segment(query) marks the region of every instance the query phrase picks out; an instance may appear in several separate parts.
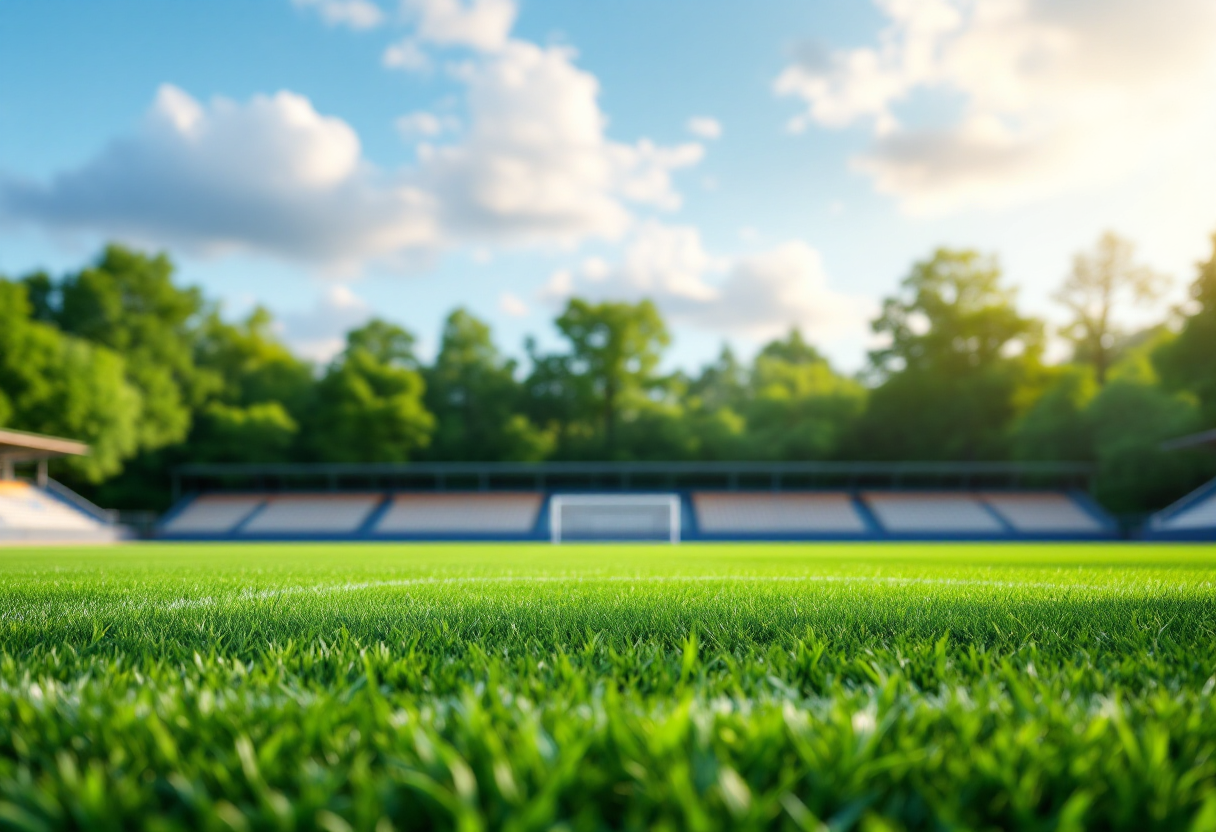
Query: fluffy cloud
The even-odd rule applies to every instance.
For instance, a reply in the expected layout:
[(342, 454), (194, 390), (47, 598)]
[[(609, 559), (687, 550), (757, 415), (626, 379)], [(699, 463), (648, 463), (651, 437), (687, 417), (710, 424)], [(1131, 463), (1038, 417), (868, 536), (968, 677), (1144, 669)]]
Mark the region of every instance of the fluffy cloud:
[(719, 138), (722, 134), (722, 127), (719, 121), (710, 117), (693, 117), (688, 121), (687, 126), (688, 131), (698, 137), (704, 139), (711, 140)]
[(401, 41), (387, 47), (382, 57), (382, 64), (386, 67), (392, 69), (400, 69), (412, 72), (424, 72), (431, 68), (431, 61), (427, 54), (423, 51), (415, 39), (410, 36)]
[(464, 237), (572, 244), (588, 236), (615, 238), (624, 232), (631, 218), (625, 202), (645, 203), (665, 208), (677, 207), (680, 199), (672, 187), (671, 172), (699, 161), (704, 151), (697, 143), (665, 148), (644, 140), (631, 145), (611, 141), (603, 134), (606, 120), (597, 103), (598, 83), (594, 76), (575, 67), (571, 50), (512, 41), (500, 52), (466, 70), (470, 127), (462, 143), (423, 150), (420, 180), (429, 192), (441, 195), (442, 223), (456, 234)]
[(524, 301), (514, 294), (510, 292), (504, 291), (499, 295), (499, 309), (505, 314), (510, 317), (518, 318), (527, 316), (530, 311), (529, 307)]
[(375, 28), (384, 21), (384, 14), (380, 7), (368, 0), (292, 0), (296, 7), (315, 9), (324, 21), (330, 25), (343, 25), (356, 30)]
[(362, 161), (359, 138), (344, 121), (318, 114), (307, 99), (288, 92), (255, 97), (245, 105), (219, 98), (205, 107), (175, 86), (162, 86), (143, 125), (136, 132), (111, 144), (92, 160), (45, 183), (0, 180), (0, 211), (56, 229), (84, 229), (208, 252), (243, 250), (271, 253), (290, 259), (336, 264), (438, 246), (441, 234), (435, 222), (434, 198), (402, 178), (377, 171)]
[(440, 116), (424, 111), (419, 111), (402, 116), (395, 120), (394, 124), (399, 134), (405, 139), (426, 138), (434, 138), (446, 132), (454, 131), (458, 126), (457, 120), (449, 116)]
[(517, 12), (514, 0), (472, 0), (466, 5), (459, 0), (404, 0), (403, 9), (414, 24), (419, 40), (439, 46), (461, 46), (484, 52), (497, 51), (506, 46)]
[(652, 299), (673, 319), (708, 330), (734, 333), (756, 338), (773, 338), (795, 325), (819, 342), (863, 338), (873, 310), (871, 301), (831, 289), (819, 253), (801, 241), (791, 241), (752, 256), (718, 257), (706, 251), (696, 228), (651, 222), (640, 227), (627, 246), (619, 263), (613, 266), (598, 258), (589, 258), (577, 269), (556, 271), (541, 296), (553, 301), (577, 294), (596, 298)]
[[(221, 98), (204, 105), (174, 86), (162, 86), (144, 124), (77, 168), (40, 183), (0, 178), (0, 214), (57, 229), (94, 231), (207, 252), (243, 250), (352, 270), (366, 260), (413, 260), (454, 245), (492, 243), (571, 246), (589, 237), (619, 238), (632, 220), (629, 202), (673, 209), (680, 203), (671, 178), (673, 171), (698, 162), (703, 151), (697, 143), (663, 148), (645, 140), (630, 144), (611, 141), (605, 135), (606, 120), (597, 103), (597, 79), (576, 67), (570, 50), (515, 41), (467, 66), (462, 77), (467, 86), (467, 134), (448, 146), (419, 146), (419, 165), (407, 170), (385, 172), (365, 161), (356, 132), (340, 119), (319, 114), (305, 97), (286, 91), (240, 103)], [(402, 126), (425, 132), (445, 124), (413, 114)]]
[[(778, 93), (803, 98), (808, 110), (790, 124), (797, 131), (813, 122), (835, 128), (862, 121), (872, 124), (876, 143), (854, 163), (872, 178), (879, 190), (896, 196), (911, 213), (941, 213), (969, 205), (998, 206), (1046, 195), (1078, 185), (1125, 175), (1146, 159), (1170, 152), (1180, 138), (1200, 131), (1216, 140), (1208, 99), (1216, 76), (1216, 5), (1208, 0), (1165, 0), (1150, 4), (1134, 0), (920, 0), (879, 0), (890, 24), (874, 47), (835, 51), (805, 47), (775, 82)], [(908, 125), (900, 117), (913, 93), (938, 95), (960, 103), (955, 116), (933, 126)]]

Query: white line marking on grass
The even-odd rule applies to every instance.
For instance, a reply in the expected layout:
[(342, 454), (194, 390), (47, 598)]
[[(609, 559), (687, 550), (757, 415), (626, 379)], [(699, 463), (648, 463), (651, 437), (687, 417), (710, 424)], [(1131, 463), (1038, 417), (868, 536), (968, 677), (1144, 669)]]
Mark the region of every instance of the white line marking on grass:
[(620, 575), (598, 576), (521, 575), (437, 577), (361, 581), (338, 584), (299, 585), (259, 590), (248, 589), (226, 597), (181, 598), (164, 605), (168, 609), (183, 609), (215, 606), (222, 602), (256, 602), (301, 595), (328, 595), (372, 589), (425, 586), (507, 583), (531, 584), (540, 583), (590, 584), (599, 583), (687, 583), (710, 582), (735, 583), (826, 583), (908, 585), (1120, 592), (1149, 589), (1166, 590), (1211, 589), (1212, 581), (1195, 584), (1166, 584), (1157, 580), (1136, 585), (1120, 584), (1091, 584), (981, 579), (921, 578), (916, 577), (808, 575), (799, 576), (718, 574), (714, 575)]

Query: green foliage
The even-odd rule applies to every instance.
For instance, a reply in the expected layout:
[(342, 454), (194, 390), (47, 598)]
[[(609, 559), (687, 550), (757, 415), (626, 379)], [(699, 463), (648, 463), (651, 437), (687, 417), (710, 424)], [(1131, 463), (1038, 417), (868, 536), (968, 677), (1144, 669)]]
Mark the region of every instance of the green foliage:
[(345, 351), (329, 368), (317, 385), (315, 404), (306, 423), (307, 435), (313, 456), (323, 461), (358, 462), (406, 462), (429, 444), (435, 425), (434, 416), (426, 410), (423, 403), (425, 384), (420, 373), (401, 364), (399, 352), (390, 351), (372, 352), (360, 336), (362, 330), (352, 333)]
[(1176, 390), (1190, 390), (1200, 399), (1208, 425), (1216, 423), (1216, 358), (1216, 293), (1216, 235), (1212, 235), (1213, 253), (1205, 263), (1198, 264), (1199, 273), (1190, 290), (1193, 312), (1187, 316), (1177, 339), (1162, 345), (1152, 357), (1166, 384)]
[(1073, 320), (1061, 332), (1074, 344), (1074, 361), (1091, 366), (1098, 385), (1105, 384), (1108, 372), (1117, 359), (1120, 343), (1126, 336), (1116, 324), (1115, 313), (1118, 308), (1154, 300), (1162, 294), (1168, 282), (1167, 278), (1147, 267), (1134, 262), (1134, 244), (1108, 231), (1099, 240), (1091, 254), (1078, 254), (1074, 259), (1072, 271), (1055, 297), (1073, 314)]
[(756, 358), (750, 380), (750, 394), (743, 409), (756, 458), (782, 460), (827, 459), (835, 454), (846, 432), (865, 410), (866, 390), (860, 383), (837, 375), (815, 349), (804, 342), (799, 331), (795, 328), (785, 340), (774, 341), (763, 348)]
[(565, 366), (568, 371), (584, 378), (586, 383), (573, 387), (583, 395), (579, 405), (584, 414), (600, 414), (604, 433), (604, 453), (609, 458), (615, 457), (617, 451), (616, 432), (621, 402), (629, 396), (646, 392), (656, 380), (654, 374), (661, 357), (661, 350), (670, 343), (670, 336), (662, 319), (653, 303), (647, 300), (636, 304), (606, 302), (595, 304), (576, 298), (569, 301), (565, 310), (556, 320), (556, 326), (570, 343), (570, 360)]
[(191, 459), (200, 462), (240, 462), (261, 463), (289, 461), (300, 428), (279, 401), (269, 401), (241, 407), (211, 401), (199, 413), (191, 439)]
[(0, 552), (0, 829), (616, 829), (1207, 829), (1216, 818), (1215, 551), (1212, 547), (992, 546), (619, 547), (383, 546), (208, 546), (112, 551), (103, 566), (92, 553), (41, 550)]
[(1013, 430), (1013, 455), (1020, 460), (1092, 461), (1094, 453), (1091, 425), (1088, 419), (1087, 410), (1099, 390), (1092, 368), (1078, 365), (1067, 365), (1049, 370), (1048, 378), (1042, 393), (1030, 408), (1017, 421)]
[(1000, 460), (1008, 455), (1008, 427), (1017, 416), (1020, 390), (1035, 379), (1041, 347), (1042, 325), (1017, 313), (1013, 291), (1002, 286), (1000, 269), (995, 260), (971, 251), (938, 250), (930, 260), (918, 262), (903, 282), (901, 295), (885, 300), (881, 316), (873, 323), (873, 331), (890, 342), (870, 355), (875, 372), (884, 380), (875, 390), (848, 450), (857, 456), (874, 459)]
[(313, 382), (312, 365), (297, 358), (274, 335), (271, 328), (273, 320), (268, 310), (258, 307), (243, 321), (235, 325), (226, 323), (214, 312), (207, 316), (202, 325), (195, 348), (195, 365), (221, 379), (221, 385), (211, 394), (214, 400), (230, 405), (244, 407), (258, 404), (277, 403), (297, 420), (303, 415), (311, 399)]
[(90, 443), (92, 451), (88, 457), (68, 459), (57, 463), (93, 482), (118, 472), (123, 460), (135, 452), (141, 403), (140, 393), (127, 382), (122, 359), (109, 350), (66, 335), (50, 325), (30, 319), (31, 309), (24, 284), (0, 280), (0, 425), (35, 432), (71, 436)]
[(347, 334), (348, 350), (363, 350), (381, 364), (402, 367), (417, 368), (418, 364), (413, 348), (416, 340), (413, 335), (401, 327), (378, 318), (374, 318), (361, 327)]
[(1172, 393), (1159, 386), (1149, 359), (1155, 346), (1151, 341), (1112, 368), (1110, 381), (1094, 399), (1087, 414), (1091, 425), (1095, 453), (1099, 466), (1097, 497), (1115, 512), (1133, 512), (1143, 506), (1165, 505), (1196, 487), (1216, 473), (1210, 459), (1190, 452), (1161, 452), (1161, 442), (1199, 431), (1203, 426), (1195, 396), (1184, 393)]
[(524, 388), (516, 379), (517, 367), (515, 362), (502, 357), (493, 342), (490, 327), (462, 308), (449, 315), (443, 330), (440, 348), (434, 364), (425, 371), (427, 408), (436, 418), (436, 431), (428, 453), (429, 458), (441, 460), (497, 460), (530, 461), (542, 459), (552, 451), (552, 436), (536, 428), (522, 412)]
[(190, 427), (192, 407), (200, 404), (219, 381), (211, 374), (199, 372), (195, 365), (193, 328), (204, 307), (201, 292), (195, 288), (182, 289), (172, 283), (173, 265), (164, 253), (153, 257), (110, 244), (94, 266), (64, 278), (57, 287), (59, 299), (53, 318), (62, 331), (111, 349), (124, 357), (127, 375), (144, 400), (139, 420), (139, 448), (151, 451), (185, 439)]

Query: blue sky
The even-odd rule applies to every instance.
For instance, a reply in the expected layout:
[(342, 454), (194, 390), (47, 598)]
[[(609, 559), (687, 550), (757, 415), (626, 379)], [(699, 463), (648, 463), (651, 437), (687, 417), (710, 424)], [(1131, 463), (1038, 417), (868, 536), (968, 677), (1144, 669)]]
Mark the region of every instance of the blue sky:
[(1216, 225), (1216, 4), (1204, 0), (905, 0), (760, 3), (515, 0), (299, 0), (71, 3), (0, 2), (0, 272), (75, 268), (108, 238), (171, 251), (187, 281), (200, 284), (234, 316), (263, 303), (282, 320), (284, 338), (319, 360), (334, 352), (343, 331), (374, 314), (404, 323), (431, 349), (446, 311), (461, 304), (492, 321), (500, 344), (516, 353), (526, 333), (552, 339), (549, 323), (566, 296), (656, 299), (677, 336), (670, 362), (695, 367), (728, 340), (743, 353), (796, 323), (846, 370), (860, 368), (869, 338), (866, 321), (915, 260), (943, 244), (997, 252), (1027, 311), (1057, 317), (1049, 297), (1077, 253), (1109, 227), (1137, 241), (1142, 260), (1175, 276), (1176, 290), (1152, 314), (1179, 298)]

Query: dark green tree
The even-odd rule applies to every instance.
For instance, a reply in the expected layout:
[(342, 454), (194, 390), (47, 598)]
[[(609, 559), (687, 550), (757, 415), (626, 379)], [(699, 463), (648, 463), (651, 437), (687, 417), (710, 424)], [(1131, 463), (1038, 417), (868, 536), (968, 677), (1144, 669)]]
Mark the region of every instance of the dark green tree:
[(772, 341), (757, 354), (750, 376), (751, 395), (743, 409), (754, 458), (788, 460), (812, 460), (829, 458), (836, 454), (844, 436), (865, 409), (866, 391), (860, 382), (836, 374), (826, 359), (794, 329), (786, 338)]
[(260, 306), (236, 324), (226, 322), (213, 310), (203, 321), (196, 340), (195, 360), (198, 367), (214, 375), (220, 381), (208, 398), (229, 406), (246, 407), (269, 402), (278, 402), (297, 421), (310, 403), (314, 382), (312, 366), (294, 355), (273, 333), (273, 316)]
[(65, 277), (58, 287), (58, 306), (53, 319), (63, 331), (112, 350), (124, 358), (128, 378), (141, 393), (143, 405), (139, 420), (139, 447), (151, 451), (184, 440), (190, 428), (192, 409), (202, 404), (219, 383), (216, 375), (199, 370), (195, 363), (196, 330), (205, 304), (198, 288), (180, 288), (173, 284), (174, 266), (165, 254), (150, 256), (110, 244), (95, 265)]
[(1107, 384), (1089, 405), (1087, 416), (1091, 426), (1095, 455), (1099, 468), (1095, 484), (1096, 496), (1110, 510), (1121, 513), (1140, 512), (1162, 508), (1216, 474), (1209, 456), (1186, 451), (1165, 452), (1161, 448), (1162, 442), (1197, 431), (1202, 427), (1199, 404), (1192, 394), (1171, 392), (1160, 385), (1149, 360), (1154, 344), (1147, 344), (1112, 367)]
[(1175, 391), (1189, 390), (1199, 399), (1207, 427), (1216, 426), (1216, 233), (1212, 237), (1213, 252), (1206, 262), (1198, 264), (1198, 275), (1189, 290), (1193, 308), (1185, 318), (1180, 333), (1175, 340), (1162, 344), (1154, 354), (1153, 359), (1167, 387)]
[(400, 326), (374, 317), (361, 327), (348, 333), (348, 350), (363, 350), (379, 362), (386, 365), (416, 369), (419, 365), (414, 350), (416, 340), (414, 335)]
[(289, 461), (293, 456), (299, 433), (299, 422), (305, 417), (312, 402), (314, 382), (311, 366), (293, 355), (272, 333), (273, 320), (266, 310), (258, 307), (244, 320), (233, 325), (222, 320), (216, 312), (209, 313), (201, 326), (196, 346), (196, 363), (219, 378), (221, 384), (194, 416), (194, 423), (186, 448), (190, 461), (231, 462), (266, 462)]
[(1100, 389), (1095, 379), (1093, 367), (1083, 365), (1066, 365), (1047, 370), (1047, 379), (1044, 390), (1014, 425), (1012, 438), (1013, 456), (1017, 459), (1027, 461), (1092, 461), (1095, 453), (1088, 409)]
[(117, 473), (137, 448), (137, 425), (141, 410), (140, 393), (127, 381), (122, 358), (110, 350), (67, 335), (48, 324), (33, 319), (25, 285), (0, 279), (0, 426), (79, 439), (91, 445), (90, 455), (55, 462), (60, 469), (92, 483)]
[(516, 378), (517, 364), (503, 357), (494, 344), (489, 326), (464, 309), (457, 309), (446, 319), (435, 363), (424, 372), (427, 384), (425, 401), (427, 408), (436, 418), (436, 432), (427, 453), (428, 458), (439, 460), (501, 460), (532, 461), (544, 458), (551, 450), (551, 436), (535, 427), (523, 412), (524, 387)]
[(1001, 284), (1001, 271), (995, 259), (970, 251), (939, 249), (930, 259), (915, 264), (897, 296), (885, 300), (880, 317), (872, 325), (874, 332), (888, 341), (888, 345), (870, 353), (873, 372), (882, 381), (873, 392), (846, 450), (859, 458), (973, 460), (1006, 458), (1011, 424), (1018, 414), (1024, 386), (1035, 383), (1041, 348), (1041, 324), (1020, 315), (1014, 304), (1014, 292)]
[(575, 297), (556, 320), (557, 327), (570, 343), (570, 361), (565, 365), (567, 370), (585, 378), (588, 383), (576, 387), (589, 397), (583, 406), (589, 411), (598, 413), (603, 430), (604, 452), (608, 458), (615, 458), (617, 451), (617, 431), (622, 403), (645, 394), (658, 380), (656, 374), (662, 351), (670, 342), (670, 336), (656, 307), (649, 300), (635, 304), (607, 302), (596, 304)]
[(404, 462), (413, 458), (429, 444), (435, 425), (434, 417), (426, 409), (423, 402), (425, 383), (419, 371), (402, 365), (399, 353), (391, 350), (374, 352), (364, 344), (384, 343), (379, 335), (386, 330), (377, 321), (348, 335), (346, 349), (331, 365), (317, 386), (315, 401), (306, 424), (306, 447), (312, 459), (336, 462)]

